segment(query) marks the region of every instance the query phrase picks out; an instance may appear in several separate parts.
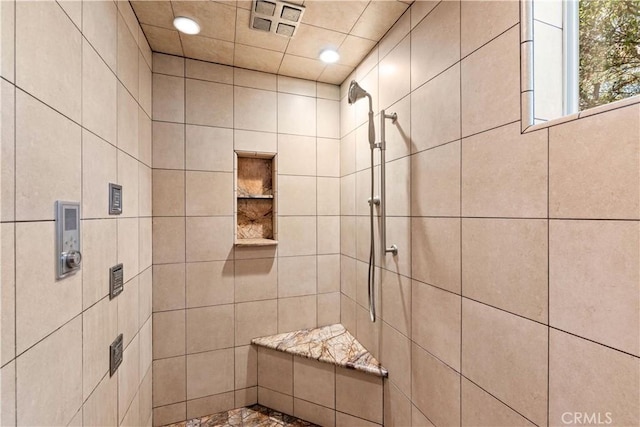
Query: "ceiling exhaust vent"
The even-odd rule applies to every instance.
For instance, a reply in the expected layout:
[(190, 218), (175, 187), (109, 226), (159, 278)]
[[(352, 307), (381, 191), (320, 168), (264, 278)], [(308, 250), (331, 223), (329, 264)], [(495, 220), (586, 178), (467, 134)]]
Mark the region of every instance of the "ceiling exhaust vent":
[(280, 1), (258, 0), (253, 0), (250, 27), (253, 29), (272, 33), (287, 37), (293, 37), (301, 21), (304, 10), (304, 6)]

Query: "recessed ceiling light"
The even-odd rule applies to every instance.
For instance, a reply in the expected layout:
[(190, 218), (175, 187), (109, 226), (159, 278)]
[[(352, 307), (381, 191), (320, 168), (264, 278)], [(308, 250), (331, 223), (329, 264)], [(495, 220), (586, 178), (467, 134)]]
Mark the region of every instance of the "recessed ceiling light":
[(176, 29), (183, 33), (193, 35), (200, 33), (200, 27), (198, 23), (194, 20), (190, 18), (186, 17), (179, 16), (174, 19), (173, 24)]
[(328, 63), (333, 63), (337, 62), (340, 58), (338, 52), (332, 49), (325, 49), (320, 53), (319, 57), (323, 62)]

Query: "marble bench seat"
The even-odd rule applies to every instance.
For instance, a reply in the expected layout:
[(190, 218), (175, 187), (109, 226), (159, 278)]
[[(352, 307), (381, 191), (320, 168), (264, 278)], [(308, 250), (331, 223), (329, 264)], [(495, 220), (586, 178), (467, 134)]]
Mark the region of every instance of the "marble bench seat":
[(342, 324), (335, 324), (317, 328), (306, 329), (252, 339), (253, 344), (298, 356), (346, 368), (364, 372), (384, 378), (388, 377), (388, 372), (360, 343), (355, 337), (348, 332)]

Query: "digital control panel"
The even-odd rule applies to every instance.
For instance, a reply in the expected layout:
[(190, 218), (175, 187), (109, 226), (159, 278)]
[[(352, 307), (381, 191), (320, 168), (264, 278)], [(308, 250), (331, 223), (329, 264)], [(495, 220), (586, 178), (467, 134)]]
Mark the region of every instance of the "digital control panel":
[(80, 204), (75, 202), (56, 201), (56, 253), (58, 257), (57, 264), (57, 278), (61, 279), (75, 273), (81, 268), (82, 257), (81, 252), (80, 217)]
[(123, 264), (121, 263), (110, 268), (110, 294), (109, 292), (110, 299), (113, 299), (123, 291)]
[(122, 186), (117, 184), (109, 183), (109, 214), (114, 215), (118, 215), (122, 214)]
[(119, 334), (117, 338), (114, 340), (110, 346), (110, 377), (115, 373), (122, 362), (123, 358), (123, 334)]

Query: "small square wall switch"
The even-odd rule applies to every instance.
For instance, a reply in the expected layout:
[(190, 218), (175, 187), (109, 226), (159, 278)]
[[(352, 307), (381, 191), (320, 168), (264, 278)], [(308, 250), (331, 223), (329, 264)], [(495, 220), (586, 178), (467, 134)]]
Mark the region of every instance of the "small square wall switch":
[(119, 334), (117, 338), (113, 342), (110, 346), (110, 377), (115, 373), (122, 362), (123, 358), (123, 334)]
[(118, 215), (122, 214), (122, 186), (117, 184), (109, 183), (109, 214), (114, 215)]

